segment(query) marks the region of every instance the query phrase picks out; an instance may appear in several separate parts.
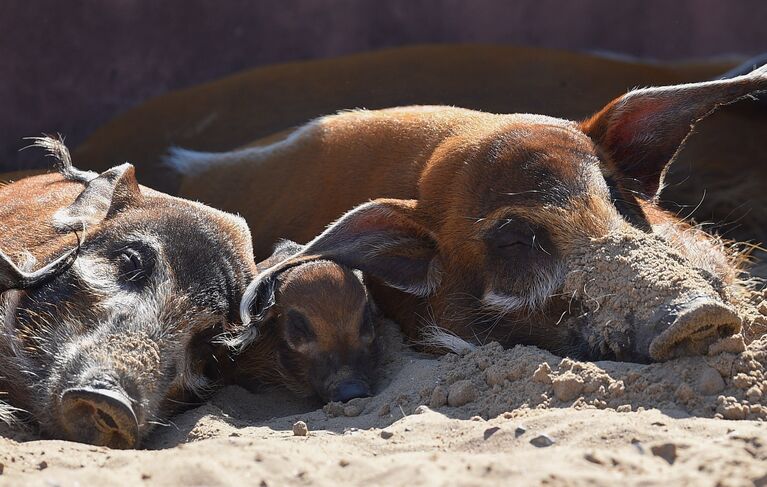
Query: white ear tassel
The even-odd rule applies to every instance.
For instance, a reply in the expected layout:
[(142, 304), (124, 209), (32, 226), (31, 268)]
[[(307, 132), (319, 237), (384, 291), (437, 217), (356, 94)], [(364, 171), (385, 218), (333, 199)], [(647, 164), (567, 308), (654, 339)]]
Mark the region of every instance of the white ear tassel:
[(31, 140), (32, 144), (28, 147), (37, 147), (47, 151), (49, 156), (58, 160), (57, 168), (58, 172), (68, 180), (79, 182), (85, 184), (98, 177), (98, 173), (90, 171), (83, 171), (76, 168), (73, 165), (70, 153), (64, 142), (60, 134), (58, 138), (49, 136), (35, 137), (29, 137), (25, 140)]

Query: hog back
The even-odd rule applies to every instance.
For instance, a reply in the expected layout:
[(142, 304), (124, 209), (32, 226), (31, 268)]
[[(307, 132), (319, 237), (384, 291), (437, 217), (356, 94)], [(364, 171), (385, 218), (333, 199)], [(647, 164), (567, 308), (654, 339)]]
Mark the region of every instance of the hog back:
[(445, 104), (500, 113), (537, 113), (572, 119), (585, 117), (619, 94), (634, 86), (683, 83), (715, 77), (731, 68), (736, 63), (724, 62), (696, 63), (675, 65), (649, 64), (553, 50), (477, 45), (453, 45), (398, 48), (325, 60), (285, 64), (255, 69), (153, 99), (116, 118), (92, 134), (73, 154), (84, 169), (102, 170), (106, 161), (129, 160), (139, 168), (145, 185), (173, 193), (177, 183), (161, 165), (161, 158), (172, 145), (203, 151), (228, 150), (276, 132), (304, 124), (308, 119), (342, 110), (362, 107), (372, 109), (415, 104)]
[(3, 174), (0, 179), (4, 183), (15, 181), (14, 186), (0, 187), (0, 239), (2, 250), (16, 261), (22, 252), (30, 252), (41, 264), (56, 255), (59, 249), (76, 244), (76, 236), (58, 231), (53, 227), (53, 216), (56, 211), (72, 203), (82, 190), (82, 186), (63, 180), (59, 174), (50, 174), (36, 178), (24, 178), (28, 175), (33, 175), (34, 171)]
[[(114, 119), (96, 132), (76, 150), (76, 157), (85, 168), (102, 169), (104, 160), (135, 160), (148, 184), (175, 193), (181, 181), (160, 163), (163, 156), (172, 145), (206, 151), (230, 150), (262, 137), (255, 145), (265, 145), (284, 136), (286, 131), (315, 117), (354, 107), (376, 108), (412, 104), (447, 104), (501, 113), (538, 113), (571, 119), (583, 119), (626, 90), (638, 86), (674, 84), (715, 78), (738, 63), (724, 61), (674, 64), (643, 63), (554, 50), (474, 45), (402, 47), (328, 60), (295, 63), (259, 68), (156, 98)], [(765, 158), (759, 146), (767, 130), (767, 115), (763, 106), (747, 100), (723, 108), (699, 124), (671, 168), (662, 202), (664, 207), (701, 221), (713, 221), (724, 225), (721, 230), (732, 239), (767, 242), (767, 222), (764, 212), (751, 210), (767, 206), (767, 195), (759, 189), (767, 177), (767, 164), (758, 163)], [(260, 202), (251, 192), (235, 192), (233, 208), (242, 208)], [(334, 210), (316, 226), (305, 230), (312, 236), (341, 214)], [(291, 175), (263, 174), (269, 187), (279, 188), (281, 179)], [(297, 235), (267, 235), (259, 242), (266, 250), (280, 237)], [(184, 196), (197, 199), (193, 189)], [(344, 211), (360, 201), (350, 201)]]

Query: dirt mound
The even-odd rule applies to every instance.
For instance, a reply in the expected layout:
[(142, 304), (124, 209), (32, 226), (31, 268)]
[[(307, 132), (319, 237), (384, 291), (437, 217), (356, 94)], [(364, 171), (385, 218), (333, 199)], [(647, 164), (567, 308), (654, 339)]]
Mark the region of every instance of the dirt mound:
[[(383, 327), (386, 351), (379, 388), (374, 397), (322, 406), (278, 390), (255, 394), (233, 386), (222, 390), (210, 402), (175, 417), (150, 438), (144, 451), (122, 451), (52, 440), (32, 441), (33, 432), (3, 432), (16, 439), (0, 439), (0, 484), (58, 485), (107, 481), (116, 485), (153, 484), (226, 485), (246, 480), (257, 485), (365, 483), (412, 483), (415, 479), (423, 485), (494, 484), (501, 482), (536, 483), (550, 485), (613, 485), (630, 474), (633, 481), (647, 485), (686, 482), (697, 485), (763, 485), (767, 480), (767, 380), (767, 336), (749, 342), (740, 336), (714, 343), (706, 355), (647, 365), (613, 362), (583, 362), (559, 357), (534, 347), (520, 346), (506, 350), (494, 343), (464, 353), (436, 358), (416, 353), (405, 347), (394, 323)], [(745, 311), (747, 331), (764, 325), (767, 303)]]
[(533, 347), (519, 346), (506, 351), (496, 343), (481, 347), (462, 356), (450, 355), (441, 359), (437, 372), (439, 384), (433, 388), (426, 403), (435, 408), (459, 406), (461, 418), (476, 415), (487, 418), (518, 409), (544, 409), (560, 407), (572, 407), (576, 409), (610, 409), (620, 412), (657, 408), (669, 415), (735, 419), (767, 420), (767, 401), (765, 395), (765, 372), (767, 368), (767, 337), (751, 343), (747, 348), (739, 335), (713, 345), (711, 355), (677, 359), (669, 362), (644, 365), (614, 362), (581, 362), (556, 356)]

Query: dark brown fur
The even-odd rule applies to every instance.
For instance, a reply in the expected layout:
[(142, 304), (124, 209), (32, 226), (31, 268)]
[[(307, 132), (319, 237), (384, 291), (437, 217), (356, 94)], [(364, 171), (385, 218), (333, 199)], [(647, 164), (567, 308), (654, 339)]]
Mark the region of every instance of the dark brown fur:
[[(211, 364), (215, 350), (210, 343), (229, 321), (236, 320), (239, 297), (255, 270), (247, 225), (237, 218), (202, 205), (168, 196), (138, 185), (131, 165), (122, 165), (100, 175), (84, 173), (66, 178), (60, 174), (34, 176), (0, 187), (0, 249), (25, 270), (35, 270), (79, 245), (73, 265), (37, 286), (2, 290), (4, 336), (0, 343), (1, 370), (0, 391), (9, 393), (2, 400), (29, 413), (49, 435), (120, 447), (135, 446), (154, 425), (187, 402), (207, 393), (216, 379)], [(63, 417), (60, 403), (63, 391), (83, 387), (114, 387), (132, 401), (138, 423), (138, 438), (113, 439), (86, 434)]]

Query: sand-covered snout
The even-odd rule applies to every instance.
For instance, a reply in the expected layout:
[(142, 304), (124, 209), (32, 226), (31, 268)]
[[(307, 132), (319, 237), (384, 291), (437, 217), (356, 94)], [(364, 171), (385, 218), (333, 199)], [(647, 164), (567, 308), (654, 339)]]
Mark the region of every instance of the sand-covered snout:
[(568, 268), (562, 298), (569, 300), (570, 324), (578, 329), (592, 351), (613, 355), (616, 359), (642, 362), (662, 361), (681, 356), (706, 353), (709, 345), (719, 339), (740, 332), (741, 318), (732, 303), (733, 290), (718, 277), (685, 256), (661, 237), (631, 229), (624, 229), (600, 238), (593, 238), (581, 243), (567, 259)]

